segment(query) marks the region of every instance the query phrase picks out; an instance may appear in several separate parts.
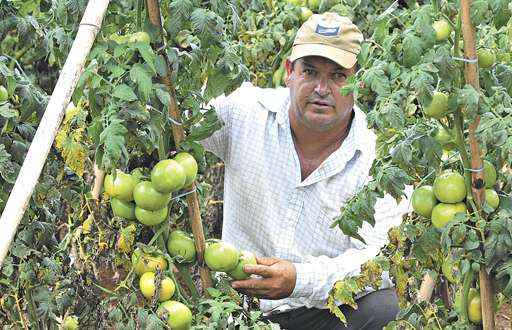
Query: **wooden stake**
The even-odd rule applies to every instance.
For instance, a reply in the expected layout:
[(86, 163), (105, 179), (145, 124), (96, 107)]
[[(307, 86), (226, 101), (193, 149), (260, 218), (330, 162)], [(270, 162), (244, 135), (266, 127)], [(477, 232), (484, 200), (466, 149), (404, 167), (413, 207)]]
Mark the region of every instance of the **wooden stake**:
[[(477, 116), (474, 122), (469, 125), (469, 139), (471, 155), (472, 179), (472, 194), (475, 199), (477, 207), (476, 211), (481, 213), (481, 207), (485, 199), (484, 182), (484, 172), (481, 170), (483, 165), (478, 144), (475, 133), (481, 118)], [(493, 291), (490, 277), (485, 268), (481, 267), (479, 273), (483, 328), (486, 330), (494, 330), (495, 326), (494, 320), (493, 301)], [(471, 18), (471, 0), (461, 0), (461, 11), (462, 31), (464, 42), (464, 54), (467, 59), (476, 60), (475, 33)], [(476, 91), (480, 91), (478, 69), (477, 62), (473, 61), (465, 64), (465, 75), (466, 83), (470, 84)]]
[(110, 0), (90, 0), (85, 11), (77, 34), (43, 116), (19, 173), (4, 210), (0, 219), (2, 230), (0, 230), (0, 268), (13, 240), (18, 226), (24, 214), (45, 162), (63, 117), (65, 109), (69, 102), (85, 64), (87, 58), (100, 27)]
[(105, 175), (105, 171), (101, 170), (97, 165), (95, 160), (93, 169), (94, 173), (94, 182), (93, 187), (91, 191), (92, 198), (96, 200), (98, 200), (102, 188)]
[(435, 279), (427, 272), (424, 276), (417, 297), (417, 301), (419, 302), (426, 301), (430, 301), (433, 291), (435, 287)]
[[(201, 217), (197, 192), (194, 192), (186, 196), (188, 207), (188, 212), (195, 241), (196, 251), (201, 281), (204, 289), (212, 286), (212, 281), (209, 270), (205, 265), (204, 261), (205, 241)], [(165, 55), (167, 75), (161, 79), (163, 84), (166, 86), (171, 97), (171, 101), (169, 107), (169, 114), (172, 119), (177, 122), (181, 122), (181, 115), (176, 103), (175, 94), (175, 89), (171, 79), (171, 75), (170, 62), (169, 64)], [(147, 5), (150, 22), (162, 33), (162, 27), (160, 9), (158, 0), (147, 0)], [(173, 124), (172, 129), (174, 140), (177, 147), (185, 138), (185, 132), (181, 126)], [(194, 182), (190, 190), (195, 190), (196, 186)]]

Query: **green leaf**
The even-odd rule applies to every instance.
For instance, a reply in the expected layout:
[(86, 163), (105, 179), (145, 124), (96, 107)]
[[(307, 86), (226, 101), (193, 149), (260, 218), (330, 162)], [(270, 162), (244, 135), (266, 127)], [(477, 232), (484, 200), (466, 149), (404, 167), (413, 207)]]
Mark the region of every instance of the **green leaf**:
[(152, 76), (143, 66), (139, 64), (135, 64), (130, 71), (130, 77), (133, 82), (137, 84), (139, 93), (142, 95), (142, 101), (147, 102), (150, 96), (152, 89)]
[(200, 8), (196, 8), (190, 16), (190, 22), (193, 29), (194, 34), (199, 35), (202, 41), (206, 41), (207, 38), (211, 38), (210, 42), (218, 38), (214, 37), (219, 35), (224, 29), (224, 23), (221, 17), (220, 17), (215, 13), (207, 9)]
[[(510, 96), (511, 94), (512, 96), (512, 67), (503, 64), (500, 64), (496, 65), (496, 76), (499, 81), (507, 90)], [(511, 32), (511, 37), (512, 35), (512, 30)], [(512, 23), (512, 18), (511, 21)]]
[(411, 67), (419, 63), (422, 54), (424, 50), (424, 42), (418, 37), (412, 33), (406, 31), (405, 34), (402, 46), (403, 48), (403, 62), (405, 66)]
[(116, 86), (113, 91), (113, 97), (115, 97), (125, 101), (133, 101), (137, 100), (137, 96), (136, 95), (131, 87), (125, 84), (121, 84), (121, 85)]
[(470, 121), (473, 121), (477, 114), (479, 105), (480, 97), (479, 93), (470, 85), (466, 85), (463, 89), (460, 89), (456, 92), (457, 102), (459, 106), (464, 108), (464, 112)]
[(404, 196), (404, 190), (406, 185), (409, 184), (412, 179), (406, 172), (396, 166), (390, 165), (392, 166), (386, 166), (383, 168), (379, 169), (378, 173), (372, 173), (377, 184), (380, 188), (380, 190), (387, 192), (397, 200)]
[(19, 115), (17, 111), (11, 107), (10, 103), (6, 103), (2, 105), (0, 105), (0, 116), (4, 117), (5, 118), (14, 118), (19, 116), (17, 115)]
[(16, 179), (18, 170), (19, 170), (19, 166), (11, 161), (11, 156), (5, 149), (5, 145), (1, 144), (0, 145), (0, 174), (3, 179), (9, 183), (14, 183)]
[(485, 19), (489, 17), (489, 0), (474, 0), (471, 4), (471, 20), (474, 26), (477, 26), (481, 24)]
[(492, 12), (493, 10), (493, 15), (494, 23), (497, 29), (498, 29), (503, 26), (506, 25), (512, 15), (512, 12), (508, 7), (510, 0), (489, 0), (489, 2)]
[(362, 227), (364, 221), (374, 225), (375, 223), (375, 211), (374, 207), (378, 197), (382, 197), (381, 193), (376, 190), (376, 186), (372, 183), (371, 183), (362, 188), (360, 192), (348, 200), (346, 204), (341, 209), (341, 215), (337, 218), (334, 219), (334, 225), (338, 225), (344, 234), (359, 240), (365, 244), (365, 240), (356, 232)]
[(110, 117), (110, 123), (104, 129), (100, 136), (100, 143), (102, 147), (104, 152), (102, 160), (103, 168), (108, 169), (116, 168), (122, 166), (117, 166), (122, 154), (127, 154), (125, 143), (125, 134), (129, 131), (124, 127), (122, 119), (114, 117)]
[(388, 95), (390, 92), (390, 85), (389, 80), (381, 66), (373, 66), (364, 73), (362, 78), (365, 83), (375, 92), (380, 95)]
[(151, 69), (153, 73), (156, 73), (155, 63), (156, 59), (156, 56), (153, 50), (149, 44), (141, 43), (136, 43), (135, 45), (145, 62)]

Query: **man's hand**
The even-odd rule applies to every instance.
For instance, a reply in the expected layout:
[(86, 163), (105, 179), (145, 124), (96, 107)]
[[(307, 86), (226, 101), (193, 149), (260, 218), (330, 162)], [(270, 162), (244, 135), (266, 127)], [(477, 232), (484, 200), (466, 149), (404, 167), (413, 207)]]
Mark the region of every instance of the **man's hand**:
[(294, 289), (296, 280), (296, 270), (294, 265), (290, 262), (282, 259), (272, 258), (256, 257), (258, 265), (245, 265), (243, 269), (246, 273), (251, 274), (259, 275), (263, 278), (250, 278), (246, 280), (236, 281), (232, 282), (232, 287), (242, 293), (259, 298), (275, 300), (285, 298), (290, 296)]

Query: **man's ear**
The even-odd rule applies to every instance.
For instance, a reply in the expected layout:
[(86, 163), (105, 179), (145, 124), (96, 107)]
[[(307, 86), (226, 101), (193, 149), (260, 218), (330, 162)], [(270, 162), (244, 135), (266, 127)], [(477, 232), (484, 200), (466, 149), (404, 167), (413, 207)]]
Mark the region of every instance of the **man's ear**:
[(287, 57), (284, 63), (286, 74), (285, 84), (288, 88), (289, 86), (289, 81), (291, 78), (293, 71), (293, 64)]

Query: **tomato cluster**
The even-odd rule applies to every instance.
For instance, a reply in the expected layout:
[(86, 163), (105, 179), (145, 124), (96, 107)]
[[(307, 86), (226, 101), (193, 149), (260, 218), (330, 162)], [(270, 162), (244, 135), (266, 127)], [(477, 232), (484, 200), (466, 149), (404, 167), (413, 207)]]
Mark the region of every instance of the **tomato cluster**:
[(158, 314), (166, 317), (168, 325), (173, 329), (185, 330), (190, 328), (192, 320), (192, 313), (188, 307), (182, 303), (174, 300), (170, 300), (173, 296), (176, 290), (176, 284), (170, 277), (163, 275), (160, 276), (158, 289), (157, 286), (157, 274), (164, 274), (168, 269), (168, 264), (165, 258), (161, 255), (157, 253), (146, 253), (141, 248), (137, 248), (133, 253), (131, 258), (133, 268), (135, 273), (140, 276), (139, 285), (142, 295), (150, 301), (154, 299), (161, 303), (158, 309)]
[(114, 215), (130, 220), (136, 219), (144, 225), (152, 226), (160, 224), (167, 218), (168, 212), (168, 203), (170, 202), (172, 193), (192, 184), (196, 177), (198, 168), (195, 159), (189, 154), (185, 152), (180, 152), (172, 159), (162, 160), (152, 168), (150, 181), (144, 180), (141, 169), (135, 169), (130, 175), (120, 170), (116, 170), (115, 174), (110, 174), (105, 177), (104, 184), (105, 191), (111, 198), (111, 205)]
[[(431, 219), (433, 226), (439, 229), (443, 228), (448, 222), (452, 221), (457, 213), (467, 213), (467, 208), (464, 202), (467, 192), (464, 176), (451, 170), (447, 170), (440, 174), (435, 178), (433, 186), (426, 185), (416, 188), (412, 196), (412, 205), (415, 212), (420, 215)], [(492, 163), (484, 159), (485, 200), (487, 204), (494, 210), (498, 208), (499, 204), (499, 199), (498, 195), (494, 189), (492, 189), (496, 182), (496, 171)]]

